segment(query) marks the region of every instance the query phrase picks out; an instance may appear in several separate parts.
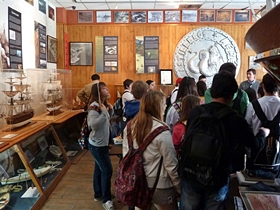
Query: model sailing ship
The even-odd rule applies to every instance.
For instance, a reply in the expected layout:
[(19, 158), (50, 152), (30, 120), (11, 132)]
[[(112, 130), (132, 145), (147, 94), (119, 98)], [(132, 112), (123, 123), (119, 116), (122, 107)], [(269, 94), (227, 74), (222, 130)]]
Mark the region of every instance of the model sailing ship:
[(50, 74), (48, 77), (48, 81), (46, 82), (44, 82), (44, 90), (42, 96), (42, 97), (44, 101), (40, 103), (42, 104), (46, 104), (48, 113), (50, 114), (57, 114), (61, 113), (60, 108), (61, 108), (63, 103), (62, 92), (62, 88), (61, 81), (59, 80), (57, 80), (58, 73), (50, 73)]
[(6, 123), (11, 126), (11, 128), (21, 127), (22, 126), (32, 121), (31, 120), (31, 119), (34, 115), (34, 110), (31, 106), (32, 99), (31, 98), (29, 89), (31, 86), (30, 84), (26, 84), (22, 81), (27, 78), (24, 73), (23, 71), (19, 72), (20, 76), (6, 78), (9, 80), (5, 82), (5, 83), (9, 85), (9, 90), (6, 90), (2, 91), (9, 99), (7, 103), (8, 104), (2, 104), (2, 108), (3, 106), (5, 111), (0, 114), (6, 119)]

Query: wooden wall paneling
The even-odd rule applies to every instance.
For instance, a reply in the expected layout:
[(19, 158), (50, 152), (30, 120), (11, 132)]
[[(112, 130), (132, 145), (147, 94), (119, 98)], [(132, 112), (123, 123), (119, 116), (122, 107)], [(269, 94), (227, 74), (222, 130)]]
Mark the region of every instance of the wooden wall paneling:
[[(119, 55), (119, 70), (117, 74), (111, 73), (100, 73), (101, 80), (105, 82), (110, 89), (110, 92), (112, 96), (111, 102), (116, 100), (117, 92), (115, 85), (122, 85), (122, 82), (127, 78), (135, 80), (145, 80), (150, 79), (155, 80), (158, 85), (159, 83), (159, 78), (158, 74), (136, 74), (135, 63), (135, 36), (159, 36), (160, 44), (160, 53), (159, 57), (160, 61), (160, 68), (169, 68), (173, 69), (173, 55), (178, 42), (189, 32), (197, 28), (206, 26), (218, 28), (229, 34), (236, 42), (239, 48), (241, 55), (241, 67), (236, 79), (239, 83), (246, 79), (246, 71), (249, 65), (248, 60), (248, 55), (254, 55), (254, 51), (245, 49), (244, 37), (247, 31), (250, 27), (252, 23), (240, 24), (217, 24), (211, 25), (203, 23), (196, 24), (192, 23), (180, 24), (137, 24), (109, 24), (75, 25), (67, 25), (67, 27), (58, 25), (57, 30), (58, 35), (67, 30), (69, 37), (69, 42), (76, 41), (82, 41), (93, 42), (93, 66), (70, 66), (72, 73), (73, 88), (81, 88), (90, 81), (90, 76), (97, 71), (95, 71), (95, 36), (118, 36), (119, 42), (119, 47), (118, 51)], [(59, 42), (58, 47), (58, 53), (59, 57), (58, 66), (61, 66), (63, 49), (64, 49)], [(257, 78), (261, 78), (264, 73), (261, 71), (257, 71)], [(176, 78), (174, 73), (173, 79), (175, 83)]]

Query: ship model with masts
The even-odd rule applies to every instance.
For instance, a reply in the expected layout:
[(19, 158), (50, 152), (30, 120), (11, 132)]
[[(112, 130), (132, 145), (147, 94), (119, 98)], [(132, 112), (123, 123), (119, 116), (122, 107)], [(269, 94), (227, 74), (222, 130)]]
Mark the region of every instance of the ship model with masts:
[(48, 111), (50, 115), (53, 115), (61, 113), (60, 107), (61, 108), (63, 103), (62, 92), (62, 88), (61, 81), (59, 80), (57, 80), (58, 73), (50, 73), (48, 77), (48, 78), (47, 82), (44, 82), (44, 88), (42, 96), (42, 97), (44, 101), (40, 103), (42, 104), (46, 104), (47, 108), (47, 112)]
[(13, 77), (9, 77), (5, 83), (9, 85), (9, 88), (10, 89), (6, 90), (1, 91), (9, 98), (6, 104), (1, 104), (2, 107), (4, 107), (1, 116), (5, 118), (6, 119), (6, 123), (12, 127), (12, 128), (19, 127), (20, 127), (32, 121), (31, 120), (31, 119), (34, 115), (34, 110), (31, 105), (32, 100), (30, 95), (31, 93), (29, 90), (31, 86), (30, 84), (24, 83), (24, 81), (27, 77), (25, 75), (23, 71), (21, 71), (19, 76)]

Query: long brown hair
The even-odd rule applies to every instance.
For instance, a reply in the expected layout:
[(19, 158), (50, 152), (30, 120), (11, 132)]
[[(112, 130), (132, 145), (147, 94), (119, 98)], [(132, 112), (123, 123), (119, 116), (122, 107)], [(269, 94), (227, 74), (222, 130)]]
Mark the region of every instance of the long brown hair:
[(140, 102), (140, 109), (138, 113), (131, 122), (134, 128), (132, 133), (132, 137), (136, 139), (137, 144), (140, 145), (147, 136), (151, 131), (153, 123), (153, 117), (161, 121), (162, 121), (163, 117), (163, 110), (162, 106), (166, 105), (165, 104), (165, 95), (161, 92), (156, 90), (154, 91), (150, 91), (145, 94), (142, 98)]
[(106, 84), (103, 82), (98, 82), (100, 83), (93, 84), (91, 90), (91, 94), (90, 96), (88, 105), (95, 101), (99, 104), (102, 103), (107, 107), (108, 107), (108, 103), (106, 98), (103, 102), (101, 100), (100, 102), (101, 95), (100, 97), (101, 89), (104, 87), (106, 87)]
[(200, 103), (201, 99), (197, 96), (192, 95), (188, 95), (183, 98), (181, 107), (182, 113), (181, 111), (181, 116), (177, 123), (181, 123), (186, 120), (188, 119), (189, 113), (195, 106), (200, 105)]

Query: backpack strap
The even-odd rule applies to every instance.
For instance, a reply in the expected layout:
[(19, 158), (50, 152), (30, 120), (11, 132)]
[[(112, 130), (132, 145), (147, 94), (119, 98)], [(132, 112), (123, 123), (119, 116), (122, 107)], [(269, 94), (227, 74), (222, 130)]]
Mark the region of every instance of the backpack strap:
[[(166, 126), (159, 126), (159, 127), (152, 131), (145, 139), (139, 147), (138, 149), (142, 151), (143, 152), (146, 148), (153, 140), (154, 138), (164, 131), (168, 130), (170, 129)], [(131, 129), (131, 121), (129, 121), (127, 125), (127, 136), (129, 148), (133, 146), (132, 134)]]
[(238, 93), (237, 96), (234, 100), (232, 107), (232, 109), (233, 109), (237, 111), (239, 110), (241, 99), (242, 95), (242, 91), (239, 87), (238, 89)]
[(262, 109), (260, 105), (258, 100), (256, 100), (252, 101), (253, 110), (254, 109), (257, 116), (262, 123), (263, 125), (266, 121), (267, 123), (267, 118)]

